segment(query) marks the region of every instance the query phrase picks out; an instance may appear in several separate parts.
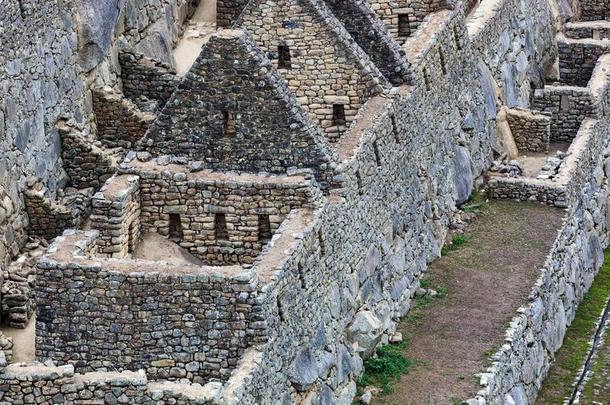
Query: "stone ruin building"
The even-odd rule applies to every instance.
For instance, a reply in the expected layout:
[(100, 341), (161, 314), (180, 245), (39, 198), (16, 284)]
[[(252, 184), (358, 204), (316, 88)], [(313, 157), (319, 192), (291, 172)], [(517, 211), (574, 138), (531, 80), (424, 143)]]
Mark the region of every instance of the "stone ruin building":
[(566, 212), (564, 222), (526, 305), (515, 314), (505, 341), (467, 404), (532, 404), (575, 311), (601, 265), (603, 249), (608, 246), (608, 190), (610, 170), (610, 3), (593, 0), (84, 0), (43, 1), (3, 0), (0, 4), (0, 317), (0, 403), (265, 404), (350, 404), (366, 359), (395, 333), (399, 319), (407, 314), (427, 264), (439, 256), (454, 214), (477, 188), (486, 187), (490, 198), (540, 202)]

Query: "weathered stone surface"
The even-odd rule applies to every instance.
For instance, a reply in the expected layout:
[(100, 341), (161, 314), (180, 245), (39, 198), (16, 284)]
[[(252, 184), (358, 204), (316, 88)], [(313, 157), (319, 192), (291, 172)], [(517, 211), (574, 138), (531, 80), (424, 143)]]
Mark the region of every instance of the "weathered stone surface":
[(79, 52), (81, 64), (87, 72), (99, 64), (105, 56), (111, 44), (115, 27), (117, 23), (120, 10), (120, 0), (78, 0), (76, 9), (78, 17)]

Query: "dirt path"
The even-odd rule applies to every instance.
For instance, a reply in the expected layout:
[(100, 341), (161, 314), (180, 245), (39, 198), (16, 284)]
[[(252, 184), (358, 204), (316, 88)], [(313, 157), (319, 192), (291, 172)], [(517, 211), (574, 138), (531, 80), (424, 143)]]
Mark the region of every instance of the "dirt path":
[(176, 46), (173, 53), (177, 74), (181, 77), (188, 72), (198, 56), (203, 46), (207, 41), (212, 33), (216, 31), (216, 0), (201, 0), (200, 4), (191, 18), (187, 25), (183, 36)]
[(433, 263), (429, 269), (430, 286), (446, 288), (446, 296), (433, 300), (430, 305), (418, 310), (417, 316), (407, 316), (400, 328), (407, 343), (404, 355), (416, 365), (396, 384), (393, 394), (375, 399), (376, 404), (447, 404), (458, 403), (473, 396), (479, 388), (475, 374), (483, 370), (487, 363), (487, 359), (503, 342), (504, 332), (519, 306), (524, 304), (556, 236), (564, 211), (539, 205), (498, 201), (490, 203), (488, 207), (466, 230), (466, 235), (470, 238), (466, 244)]
[(25, 329), (10, 328), (8, 327), (1, 329), (6, 336), (13, 338), (12, 363), (16, 363), (20, 362), (29, 363), (35, 361), (35, 328), (36, 318), (34, 314), (27, 325)]

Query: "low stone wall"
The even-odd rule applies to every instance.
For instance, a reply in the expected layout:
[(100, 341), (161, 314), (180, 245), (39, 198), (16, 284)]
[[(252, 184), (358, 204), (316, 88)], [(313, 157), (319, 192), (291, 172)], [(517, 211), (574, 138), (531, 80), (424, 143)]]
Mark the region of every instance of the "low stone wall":
[(602, 54), (610, 52), (610, 42), (608, 41), (589, 39), (570, 39), (559, 33), (557, 40), (559, 59), (560, 81), (565, 84), (577, 86), (585, 87), (589, 81), (598, 59)]
[(87, 138), (80, 132), (75, 129), (63, 124), (59, 124), (58, 129), (62, 142), (62, 155), (63, 165), (70, 179), (70, 185), (78, 189), (91, 187), (98, 189), (103, 185), (105, 181), (115, 173), (118, 165), (116, 159), (107, 152), (93, 144), (93, 140)]
[(83, 212), (75, 212), (66, 206), (50, 200), (47, 195), (48, 190), (38, 183), (32, 187), (25, 190), (24, 193), (26, 210), (29, 221), (28, 232), (30, 235), (37, 236), (50, 240), (61, 234), (66, 228), (75, 228), (79, 226), (81, 222)]
[(123, 258), (133, 251), (141, 238), (140, 223), (141, 207), (139, 185), (139, 178), (135, 176), (120, 176), (111, 179), (92, 199), (92, 212), (90, 217), (92, 229), (100, 230), (100, 234), (96, 241), (97, 248), (99, 253), (110, 257)]
[(137, 104), (142, 110), (151, 101), (155, 102), (154, 109), (161, 109), (169, 99), (179, 82), (174, 69), (162, 63), (134, 52), (124, 51), (119, 54), (119, 58), (121, 66), (121, 77), (123, 85), (123, 90), (125, 97)]
[(610, 2), (607, 0), (579, 0), (580, 15), (580, 19), (588, 21), (601, 20), (605, 20), (610, 18)]
[(515, 142), (517, 147), (520, 152), (544, 152), (548, 151), (551, 131), (551, 118), (543, 114), (537, 114), (528, 110), (508, 109), (507, 112), (507, 121), (509, 125)]
[(98, 89), (93, 91), (93, 106), (97, 128), (97, 138), (105, 145), (109, 147), (116, 147), (131, 148), (139, 140), (144, 136), (149, 126), (156, 119), (153, 114), (140, 111), (136, 105), (111, 89), (109, 88)]
[(0, 380), (4, 381), (0, 389), (0, 402), (5, 403), (44, 403), (85, 405), (94, 403), (148, 405), (167, 403), (182, 405), (213, 403), (218, 397), (220, 383), (210, 383), (205, 385), (178, 383), (150, 383), (143, 372), (95, 372), (75, 375), (73, 366), (68, 365), (59, 367), (47, 366), (39, 363), (29, 365), (0, 365)]
[(36, 357), (41, 360), (51, 359), (58, 364), (72, 364), (79, 373), (98, 369), (133, 370), (143, 369), (150, 379), (177, 380), (186, 378), (193, 382), (206, 383), (212, 378), (223, 380), (228, 377), (246, 348), (266, 340), (266, 322), (259, 316), (261, 303), (258, 298), (256, 274), (236, 266), (211, 268), (192, 265), (174, 265), (160, 262), (95, 258), (97, 231), (68, 231), (56, 239), (38, 265), (36, 293), (37, 302), (36, 337)]
[(595, 104), (589, 89), (581, 87), (565, 86), (546, 86), (542, 89), (536, 89), (532, 105), (533, 109), (547, 113), (551, 115), (551, 134), (550, 138), (551, 142), (571, 142), (576, 135), (581, 124), (585, 117), (596, 116), (599, 112)]
[(560, 208), (566, 208), (568, 203), (567, 200), (567, 188), (549, 180), (544, 180), (525, 178), (515, 178), (494, 176), (490, 180), (487, 186), (488, 197), (496, 199), (508, 199), (518, 201), (523, 201), (538, 202)]
[(564, 25), (564, 30), (563, 32), (567, 38), (578, 39), (593, 39), (597, 40), (602, 39), (610, 39), (610, 21), (579, 21), (577, 22), (569, 22)]

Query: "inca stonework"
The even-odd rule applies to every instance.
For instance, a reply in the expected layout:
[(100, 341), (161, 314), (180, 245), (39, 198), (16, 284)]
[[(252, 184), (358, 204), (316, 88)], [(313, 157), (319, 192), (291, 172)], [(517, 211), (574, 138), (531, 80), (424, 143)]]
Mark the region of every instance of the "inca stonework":
[(62, 0), (38, 2), (3, 0), (0, 6), (0, 322), (0, 403), (133, 404), (351, 404), (367, 359), (396, 336), (399, 320), (409, 313), (427, 266), (439, 256), (463, 204), (478, 190), (486, 189), (489, 197), (541, 203), (563, 211), (564, 219), (554, 244), (527, 299), (514, 316), (488, 367), (480, 370), (480, 386), (462, 399), (469, 404), (533, 404), (578, 306), (601, 265), (608, 240), (608, 180), (610, 173), (610, 27), (610, 4), (592, 0), (484, 0), (480, 1), (386, 0)]

